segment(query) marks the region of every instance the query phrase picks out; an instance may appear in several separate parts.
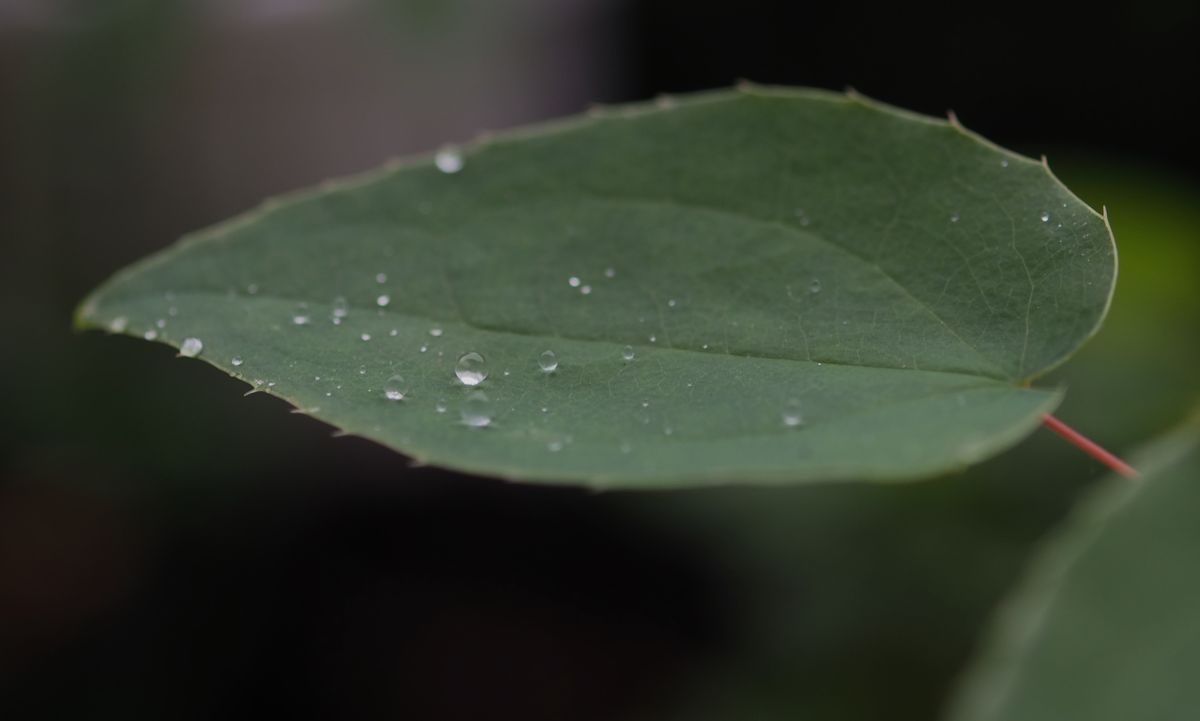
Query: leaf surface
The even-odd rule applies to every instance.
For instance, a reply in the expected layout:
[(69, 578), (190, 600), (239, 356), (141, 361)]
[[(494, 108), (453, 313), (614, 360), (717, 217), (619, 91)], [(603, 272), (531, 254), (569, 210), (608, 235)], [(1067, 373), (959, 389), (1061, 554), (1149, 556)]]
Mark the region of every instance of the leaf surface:
[(1196, 683), (1200, 660), (1200, 576), (1195, 567), (1200, 548), (1200, 417), (1198, 413), (1186, 427), (1158, 442), (1134, 460), (1145, 475), (1136, 481), (1114, 477), (1102, 484), (1036, 558), (1025, 581), (999, 614), (990, 638), (948, 716), (955, 721), (1032, 721), (1072, 719), (1099, 721), (1136, 718), (1148, 721), (1191, 718), (1200, 706), (1200, 687)]
[[(392, 164), (375, 173), (280, 200), (192, 237), (119, 273), (82, 304), (78, 322), (181, 345), (187, 337), (202, 341), (199, 357), (345, 431), (374, 439), (424, 462), (513, 479), (637, 488), (707, 483), (919, 478), (978, 461), (1021, 439), (1059, 401), (1059, 391), (1028, 388), (1027, 381), (1062, 361), (1095, 331), (1107, 308), (1115, 276), (1115, 253), (1107, 224), (1036, 162), (998, 148), (950, 123), (827, 92), (752, 87), (591, 113), (585, 118), (482, 140), (459, 151)], [(471, 351), (485, 356), (488, 378), (476, 388), (487, 396), (484, 429), (461, 422), (469, 391), (455, 377), (456, 360)], [(386, 399), (387, 380), (398, 373), (403, 400)], [(544, 373), (538, 359), (549, 349), (558, 368)]]

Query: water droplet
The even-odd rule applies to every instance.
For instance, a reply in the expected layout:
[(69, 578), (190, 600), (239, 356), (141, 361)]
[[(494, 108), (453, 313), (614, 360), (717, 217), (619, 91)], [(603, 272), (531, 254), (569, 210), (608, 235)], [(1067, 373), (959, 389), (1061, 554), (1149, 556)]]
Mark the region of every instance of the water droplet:
[(178, 315), (178, 308), (175, 306), (170, 306), (168, 309), (168, 316), (174, 317)]
[(447, 406), (444, 400), (440, 399), (435, 403), (435, 411), (440, 414), (441, 413), (445, 413), (447, 409)]
[(444, 173), (451, 174), (459, 172), (462, 168), (464, 164), (463, 158), (459, 150), (451, 146), (446, 146), (439, 150), (435, 156), (435, 162), (437, 169)]
[(670, 426), (665, 426), (664, 429), (664, 434), (668, 436), (674, 435), (673, 434), (673, 428)]
[(144, 332), (143, 336), (145, 340), (153, 340), (157, 338), (158, 334), (155, 329), (149, 329)]
[(338, 296), (333, 299), (331, 315), (335, 322), (339, 321), (347, 316), (349, 311), (349, 304), (345, 297), (341, 296)]
[(389, 336), (394, 337), (398, 336), (398, 329), (394, 328), (389, 331)]
[(363, 332), (360, 336), (362, 341), (366, 342), (371, 340), (371, 335), (368, 333)]
[(1047, 211), (1043, 211), (1040, 216), (1041, 222), (1048, 222), (1050, 219), (1050, 213)]
[(1000, 166), (1003, 168), (1007, 168), (1009, 165), (1009, 161), (1006, 159), (1002, 159), (1000, 162)]
[(956, 211), (951, 214), (949, 219), (951, 223), (957, 223), (960, 218), (960, 213)]
[(585, 295), (589, 295), (592, 291), (591, 285), (583, 285), (580, 289), (581, 294)]
[(487, 395), (482, 391), (472, 391), (464, 401), (460, 412), (463, 423), (469, 427), (476, 428), (484, 428), (490, 425), (492, 418), (492, 413)]
[(127, 328), (128, 320), (126, 316), (119, 316), (114, 318), (110, 321), (109, 328), (112, 332), (117, 333), (123, 332)]
[(429, 329), (429, 335), (433, 337), (439, 337), (443, 335), (443, 328), (436, 326)]
[(604, 272), (605, 277), (610, 279), (615, 277), (616, 273), (615, 269), (612, 267), (607, 267)]
[(404, 399), (407, 392), (407, 386), (403, 377), (399, 373), (389, 377), (385, 383), (384, 390), (384, 394), (387, 399), (393, 401), (399, 401)]
[(297, 307), (292, 316), (292, 321), (294, 325), (300, 326), (309, 324), (311, 319), (308, 311), (308, 307), (306, 303), (300, 303)]
[(626, 361), (632, 361), (635, 357), (635, 353), (634, 348), (630, 345), (625, 345), (622, 350), (622, 358)]
[(580, 277), (572, 276), (568, 279), (568, 283), (570, 287), (576, 288), (580, 286), (581, 282)]
[(194, 337), (187, 337), (181, 344), (179, 352), (181, 356), (188, 357), (195, 357), (203, 350), (203, 344), (199, 339)]
[(455, 369), (456, 376), (463, 385), (470, 386), (476, 386), (487, 378), (484, 356), (476, 352), (468, 352), (458, 359)]
[(558, 361), (555, 353), (549, 349), (540, 354), (538, 361), (539, 368), (546, 373), (554, 372), (558, 366)]
[(656, 339), (657, 340), (655, 335), (650, 335), (648, 339), (650, 343), (656, 343)]
[(155, 326), (160, 330), (165, 328), (167, 324), (166, 319), (159, 318), (155, 322)]
[(709, 344), (705, 343), (706, 344), (702, 344), (702, 349), (704, 350), (708, 350), (709, 348)]
[(257, 294), (259, 290), (259, 286), (254, 283), (249, 283), (246, 288), (247, 294), (252, 295)]
[(563, 446), (563, 442), (560, 440), (552, 440), (547, 443), (547, 447), (548, 451), (553, 452), (558, 452), (562, 450)]
[(631, 443), (627, 441), (624, 441), (620, 443), (619, 449), (622, 454), (627, 454), (631, 452), (633, 448)]
[(382, 294), (377, 297), (376, 302), (379, 307), (386, 307), (390, 302), (390, 297), (386, 294)]
[(641, 407), (646, 408), (650, 405), (649, 401), (642, 401), (641, 403)]
[(672, 298), (668, 300), (668, 307), (673, 308), (677, 306), (677, 300)]
[(820, 292), (822, 288), (821, 280), (815, 278), (810, 282), (809, 288), (810, 294), (816, 294)]
[(424, 344), (422, 344), (419, 348), (419, 352), (423, 353), (427, 352), (428, 348), (428, 346)]
[(803, 416), (801, 412), (800, 404), (797, 399), (791, 399), (786, 403), (781, 415), (781, 419), (784, 425), (789, 428), (799, 426), (803, 424)]
[(377, 284), (383, 284), (387, 282), (388, 277), (386, 273), (380, 272), (375, 275), (375, 280)]
[(238, 356), (234, 356), (231, 360), (231, 364), (236, 367), (243, 365), (243, 361), (242, 357)]
[(366, 375), (367, 371), (365, 366), (360, 366), (359, 370), (358, 371), (359, 375)]

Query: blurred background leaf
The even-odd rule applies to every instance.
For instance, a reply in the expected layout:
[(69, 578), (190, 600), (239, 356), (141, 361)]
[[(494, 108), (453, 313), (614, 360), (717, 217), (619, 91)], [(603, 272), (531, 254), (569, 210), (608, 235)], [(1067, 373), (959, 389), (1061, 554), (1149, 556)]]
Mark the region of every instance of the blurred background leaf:
[(299, 717), (572, 718), (794, 718), (806, 711), (844, 719), (929, 719), (938, 712), (993, 606), (1019, 575), (1030, 549), (1101, 473), (1091, 461), (1046, 432), (969, 474), (914, 486), (725, 491), (633, 496), (518, 487), (419, 468), (362, 441), (330, 438), (326, 428), (204, 367), (132, 340), (68, 332), (73, 301), (118, 267), (271, 195), (489, 130), (583, 110), (587, 104), (727, 85), (737, 78), (858, 90), (935, 115), (951, 104), (968, 127), (1026, 154), (1048, 153), (1054, 170), (1089, 203), (1108, 206), (1122, 261), (1116, 297), (1105, 330), (1055, 376), (1069, 387), (1063, 418), (1120, 452), (1175, 425), (1200, 393), (1197, 276), (1200, 269), (1200, 165), (1185, 92), (1196, 73), (1197, 7), (1149, 0), (1119, 2), (1088, 12), (998, 4), (985, 13), (932, 13), (904, 4), (874, 10), (803, 3), (562, 0), (419, 2), (236, 0), (105, 2), (9, 0), (0, 4), (0, 301), (7, 310), (0, 362), (6, 433), (0, 436), (0, 708), (6, 717), (227, 717), (267, 708)]

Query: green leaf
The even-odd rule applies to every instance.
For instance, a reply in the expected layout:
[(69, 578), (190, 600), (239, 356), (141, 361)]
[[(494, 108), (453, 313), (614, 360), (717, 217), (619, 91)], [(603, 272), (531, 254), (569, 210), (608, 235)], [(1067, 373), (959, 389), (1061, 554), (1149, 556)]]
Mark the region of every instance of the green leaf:
[(1145, 475), (1135, 481), (1113, 476), (1085, 501), (1057, 537), (1048, 542), (1018, 590), (1002, 610), (974, 670), (967, 677), (948, 717), (954, 721), (1144, 720), (1192, 718), (1200, 705), (1200, 687), (1195, 683), (1200, 665), (1200, 576), (1195, 569), (1200, 550), (1200, 417), (1199, 413), (1184, 428), (1157, 443), (1134, 460)]
[[(1060, 399), (1058, 391), (1026, 388), (1027, 381), (1065, 359), (1099, 327), (1115, 280), (1115, 251), (1105, 221), (1055, 180), (1043, 164), (999, 149), (953, 123), (917, 116), (862, 99), (819, 91), (749, 88), (595, 112), (582, 119), (487, 139), (439, 158), (423, 157), (280, 201), (198, 234), (120, 273), (83, 302), (78, 322), (180, 345), (190, 336), (203, 342), (199, 357), (345, 431), (386, 444), (424, 462), (505, 478), (636, 488), (709, 483), (915, 478), (947, 471), (992, 455), (1025, 436)], [(466, 392), (453, 372), (458, 357), (471, 351), (486, 356), (489, 426), (473, 429), (459, 419)], [(403, 401), (385, 399), (385, 384), (394, 373), (403, 376)], [(349, 300), (349, 312), (338, 325), (330, 321), (338, 296)], [(538, 358), (547, 349), (558, 357), (554, 373), (540, 371)]]

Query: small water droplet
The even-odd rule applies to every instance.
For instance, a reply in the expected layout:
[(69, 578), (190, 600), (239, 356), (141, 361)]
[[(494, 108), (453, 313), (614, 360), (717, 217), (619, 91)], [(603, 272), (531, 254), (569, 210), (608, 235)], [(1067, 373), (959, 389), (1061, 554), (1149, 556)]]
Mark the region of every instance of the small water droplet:
[(359, 375), (366, 375), (367, 371), (365, 366), (361, 366), (358, 370)]
[(446, 402), (440, 398), (435, 404), (435, 412), (440, 414), (446, 412), (447, 408)]
[(488, 396), (482, 391), (475, 390), (469, 393), (464, 401), (460, 412), (463, 423), (472, 428), (484, 428), (490, 425), (492, 418), (492, 411), (489, 404)]
[(1040, 218), (1043, 223), (1050, 221), (1050, 214), (1048, 211), (1044, 211), (1040, 214)]
[(589, 285), (583, 285), (580, 289), (581, 294), (585, 295), (589, 295), (592, 291), (592, 287)]
[(398, 329), (394, 328), (389, 331), (389, 336), (394, 337), (398, 336)]
[(458, 359), (455, 369), (456, 376), (463, 385), (470, 386), (475, 386), (483, 382), (487, 377), (486, 362), (483, 356), (476, 352), (468, 352)]
[(708, 350), (709, 348), (709, 344), (705, 343), (706, 344), (702, 344), (702, 349), (704, 350)]
[(581, 285), (581, 281), (579, 277), (575, 276), (571, 276), (568, 280), (568, 284), (570, 287), (577, 288)]
[(427, 352), (428, 348), (427, 344), (422, 344), (419, 348), (419, 352), (423, 353)]
[(951, 223), (957, 223), (960, 218), (960, 213), (956, 211), (951, 214), (949, 219)]
[(399, 401), (404, 399), (407, 392), (407, 386), (403, 377), (399, 373), (389, 377), (385, 383), (384, 390), (384, 394), (387, 399), (393, 401)]
[(629, 454), (633, 448), (631, 443), (627, 441), (622, 441), (619, 446), (619, 449), (622, 454)]
[(363, 332), (360, 337), (362, 341), (366, 342), (371, 340), (371, 335), (368, 333)]
[(822, 286), (821, 281), (815, 277), (810, 283), (809, 290), (811, 294), (816, 294), (821, 292)]
[(377, 297), (376, 302), (379, 307), (386, 307), (390, 302), (390, 297), (386, 294), (382, 294)]
[(433, 337), (441, 337), (443, 334), (443, 328), (436, 326), (429, 329), (429, 335)]
[(247, 294), (252, 295), (257, 294), (259, 290), (259, 286), (255, 283), (251, 283), (247, 285), (246, 290)]
[(377, 284), (383, 284), (387, 282), (388, 277), (386, 273), (380, 272), (375, 275), (375, 280)]
[(276, 386), (276, 382), (275, 381), (271, 381), (267, 383), (268, 388), (269, 387), (272, 388)]
[(635, 357), (635, 353), (634, 348), (630, 345), (625, 345), (622, 350), (622, 358), (626, 361), (632, 361)]
[(803, 424), (803, 416), (801, 410), (799, 401), (796, 399), (791, 399), (786, 403), (781, 415), (781, 419), (784, 425), (789, 428), (799, 426)]
[(300, 303), (297, 307), (292, 316), (292, 321), (294, 325), (302, 326), (310, 323), (311, 317), (310, 317), (306, 303)]
[(673, 298), (668, 300), (668, 307), (673, 308), (677, 306), (677, 300)]
[(168, 309), (168, 316), (174, 317), (178, 315), (178, 308), (175, 306), (170, 306)]
[(610, 279), (615, 277), (616, 273), (615, 269), (612, 267), (607, 267), (604, 272), (605, 277)]
[(149, 329), (144, 332), (143, 336), (145, 340), (155, 340), (158, 335), (157, 331), (154, 329)]
[(128, 318), (124, 316), (119, 316), (111, 319), (109, 326), (110, 331), (117, 333), (123, 332), (127, 328), (128, 322)]
[(442, 172), (448, 174), (453, 174), (458, 172), (463, 168), (464, 162), (461, 152), (456, 148), (452, 146), (445, 146), (438, 151), (435, 156), (435, 163), (437, 168)]
[(231, 360), (231, 364), (236, 367), (243, 365), (244, 362), (242, 357), (238, 356), (234, 356)]
[(668, 436), (669, 436), (673, 435), (673, 431), (674, 432), (672, 427), (668, 425), (664, 427), (664, 434)]
[(342, 296), (336, 296), (332, 302), (332, 306), (331, 315), (333, 319), (338, 320), (345, 318), (348, 314), (349, 310), (349, 304), (346, 298)]
[(194, 337), (188, 337), (183, 340), (179, 352), (181, 356), (188, 357), (195, 357), (203, 350), (203, 344), (199, 339)]
[(1000, 166), (1003, 168), (1007, 168), (1009, 165), (1009, 161), (1006, 159), (1002, 159), (1000, 162)]
[(650, 343), (656, 343), (656, 339), (657, 340), (655, 335), (650, 335), (648, 339)]
[(563, 446), (563, 442), (560, 440), (552, 440), (547, 443), (547, 450), (551, 452), (558, 452), (562, 450)]
[(155, 326), (160, 330), (165, 328), (167, 324), (166, 319), (159, 318), (155, 322)]
[(538, 361), (539, 368), (546, 373), (554, 372), (558, 366), (558, 360), (555, 353), (551, 350), (547, 350), (540, 354)]

